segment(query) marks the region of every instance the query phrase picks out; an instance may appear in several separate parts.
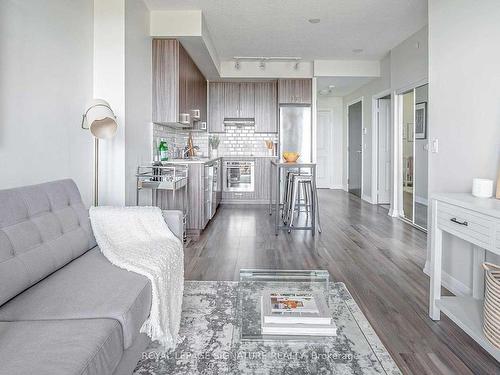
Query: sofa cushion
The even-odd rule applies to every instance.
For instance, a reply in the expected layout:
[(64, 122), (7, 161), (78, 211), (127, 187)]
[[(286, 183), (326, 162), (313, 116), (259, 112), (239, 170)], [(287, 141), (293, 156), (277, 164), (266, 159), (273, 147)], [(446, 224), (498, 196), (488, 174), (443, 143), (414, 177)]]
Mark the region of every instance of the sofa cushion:
[(115, 319), (120, 322), (123, 330), (124, 348), (128, 348), (137, 336), (142, 325), (149, 315), (152, 295), (150, 280), (136, 273), (124, 270), (115, 266), (108, 261), (96, 247), (30, 288), (7, 303), (0, 308), (0, 321), (71, 319), (106, 318)]
[(61, 180), (37, 185), (5, 190), (0, 190), (0, 305), (95, 246), (95, 240), (92, 233), (88, 212), (84, 206), (78, 189), (72, 180)]
[(116, 320), (108, 319), (87, 319), (83, 320), (36, 321), (20, 322), (0, 322), (0, 374), (36, 375), (99, 375), (112, 374), (119, 363), (123, 353), (122, 334), (120, 325)]

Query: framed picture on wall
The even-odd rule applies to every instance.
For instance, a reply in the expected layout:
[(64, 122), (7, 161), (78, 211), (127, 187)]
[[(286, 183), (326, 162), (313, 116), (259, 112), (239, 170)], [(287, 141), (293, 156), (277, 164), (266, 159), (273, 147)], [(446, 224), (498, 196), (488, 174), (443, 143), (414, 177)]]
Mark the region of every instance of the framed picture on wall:
[(427, 103), (426, 102), (422, 102), (420, 103), (416, 103), (415, 108), (415, 138), (418, 139), (426, 139), (426, 107)]

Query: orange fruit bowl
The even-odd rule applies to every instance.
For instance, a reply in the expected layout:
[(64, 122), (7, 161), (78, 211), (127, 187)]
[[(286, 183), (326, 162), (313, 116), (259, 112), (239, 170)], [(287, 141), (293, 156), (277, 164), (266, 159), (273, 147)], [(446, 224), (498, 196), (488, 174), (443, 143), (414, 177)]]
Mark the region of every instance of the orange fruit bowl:
[(283, 152), (282, 155), (283, 159), (287, 162), (296, 162), (300, 156), (300, 154), (296, 152)]

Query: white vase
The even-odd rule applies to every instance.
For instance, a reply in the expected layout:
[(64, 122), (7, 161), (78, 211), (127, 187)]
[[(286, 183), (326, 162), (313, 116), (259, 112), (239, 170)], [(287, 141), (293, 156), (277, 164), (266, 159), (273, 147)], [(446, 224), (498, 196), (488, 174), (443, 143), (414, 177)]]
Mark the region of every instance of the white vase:
[(211, 152), (211, 158), (218, 158), (218, 149), (212, 149)]

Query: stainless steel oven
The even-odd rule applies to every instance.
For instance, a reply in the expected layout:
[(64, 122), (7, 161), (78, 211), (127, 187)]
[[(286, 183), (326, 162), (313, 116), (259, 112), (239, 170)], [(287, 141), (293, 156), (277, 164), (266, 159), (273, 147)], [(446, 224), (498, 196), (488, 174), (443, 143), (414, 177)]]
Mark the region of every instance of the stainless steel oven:
[(255, 165), (254, 161), (243, 161), (231, 160), (229, 161), (225, 161), (224, 170), (224, 191), (229, 192), (254, 192), (254, 184), (255, 178), (254, 173)]

